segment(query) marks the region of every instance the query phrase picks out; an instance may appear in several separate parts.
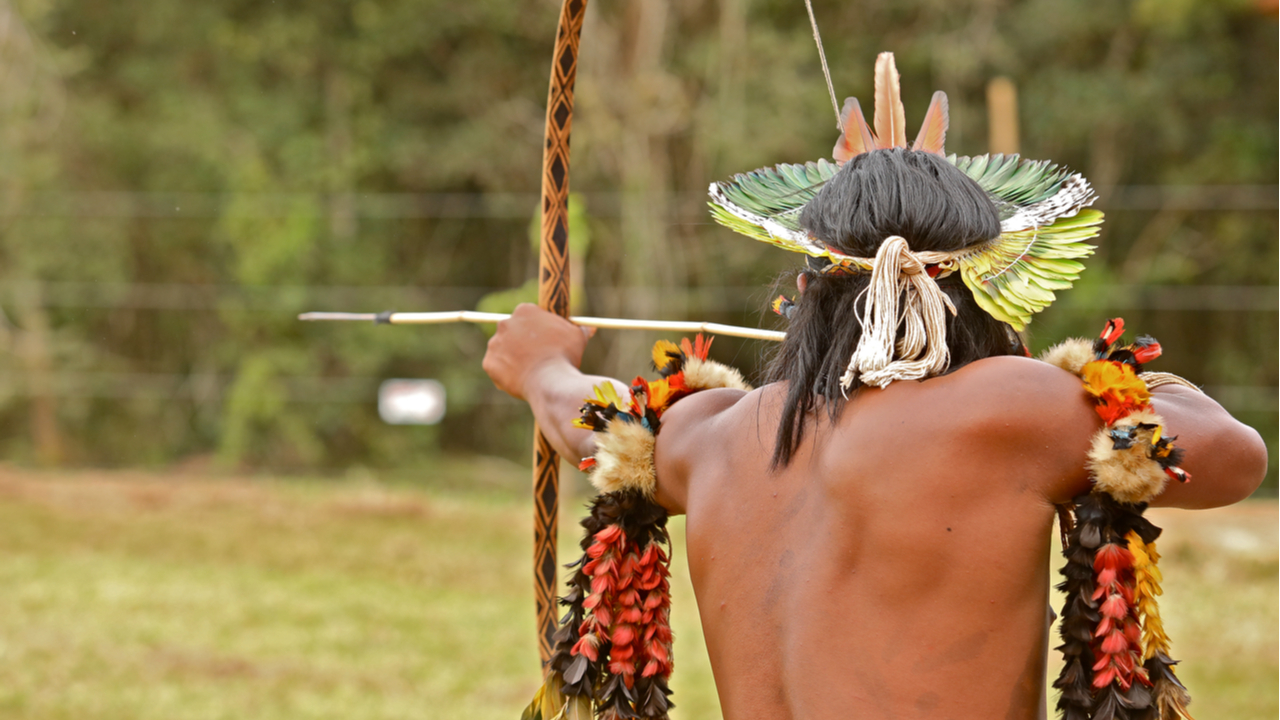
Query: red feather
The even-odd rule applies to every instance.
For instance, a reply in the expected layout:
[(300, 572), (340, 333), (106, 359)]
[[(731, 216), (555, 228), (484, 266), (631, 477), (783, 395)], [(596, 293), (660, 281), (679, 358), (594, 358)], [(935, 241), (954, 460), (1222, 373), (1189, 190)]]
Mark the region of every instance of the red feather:
[(846, 99), (840, 118), (841, 136), (833, 149), (833, 158), (839, 166), (858, 155), (876, 149), (876, 141), (867, 123), (856, 98), (851, 97)]
[(1133, 351), (1135, 360), (1139, 363), (1146, 363), (1160, 356), (1162, 352), (1162, 348), (1158, 342), (1154, 342), (1144, 346), (1135, 346)]
[(1123, 318), (1115, 318), (1108, 321), (1104, 330), (1100, 336), (1108, 345), (1115, 343), (1123, 333), (1125, 324)]
[(934, 94), (918, 135), (912, 146), (913, 150), (945, 155), (944, 146), (946, 133), (949, 127), (948, 102), (945, 92), (937, 90)]
[(1131, 568), (1133, 563), (1133, 556), (1127, 549), (1116, 543), (1108, 543), (1100, 547), (1095, 557), (1094, 564), (1095, 571), (1100, 571), (1104, 569), (1110, 569)]

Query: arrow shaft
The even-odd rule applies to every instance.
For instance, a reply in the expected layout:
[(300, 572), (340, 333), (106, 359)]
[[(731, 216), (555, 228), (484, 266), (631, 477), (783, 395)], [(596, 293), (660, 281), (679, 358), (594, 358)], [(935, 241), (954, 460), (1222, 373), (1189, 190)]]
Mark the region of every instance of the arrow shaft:
[[(643, 330), (684, 333), (700, 332), (717, 335), (774, 341), (782, 341), (785, 337), (785, 332), (700, 321), (669, 321), (628, 319), (585, 316), (572, 316), (567, 320), (579, 326), (610, 329)], [(299, 321), (350, 321), (381, 322), (394, 325), (413, 325), (459, 323), (490, 324), (508, 319), (511, 315), (504, 313), (493, 313), (463, 310), (436, 312), (364, 313), (315, 312), (300, 314)]]

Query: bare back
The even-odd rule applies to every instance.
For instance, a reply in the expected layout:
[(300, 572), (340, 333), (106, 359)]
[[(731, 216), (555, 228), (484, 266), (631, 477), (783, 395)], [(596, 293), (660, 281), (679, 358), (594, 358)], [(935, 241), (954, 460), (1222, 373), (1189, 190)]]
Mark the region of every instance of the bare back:
[(1016, 412), (1004, 419), (997, 403), (1010, 390), (988, 387), (994, 376), (1006, 381), (1010, 369), (1033, 372), (1024, 387), (1082, 395), (1074, 377), (1032, 361), (1004, 358), (978, 362), (949, 376), (861, 391), (846, 407), (837, 424), (812, 423), (790, 466), (775, 472), (768, 470), (783, 392), (777, 387), (703, 402), (723, 407), (700, 432), (658, 443), (659, 483), (671, 474), (686, 513), (689, 565), (725, 718), (1035, 718), (1043, 716), (1048, 610), (1050, 535), (1056, 494), (1064, 499), (1086, 486), (1083, 462), (1089, 434), (1098, 426), (1082, 396), (1064, 419), (1080, 428), (1066, 437), (1034, 437), (1046, 428), (1014, 426)]

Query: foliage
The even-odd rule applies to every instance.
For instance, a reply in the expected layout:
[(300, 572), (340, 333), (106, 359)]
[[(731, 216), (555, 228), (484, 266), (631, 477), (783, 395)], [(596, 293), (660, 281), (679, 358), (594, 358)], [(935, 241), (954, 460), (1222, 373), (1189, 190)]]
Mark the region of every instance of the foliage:
[[(580, 314), (584, 303), (582, 277), (585, 258), (590, 248), (590, 228), (586, 210), (586, 202), (580, 193), (570, 193), (568, 200), (568, 225), (570, 264), (570, 314)], [(490, 292), (479, 299), (475, 309), (482, 312), (510, 313), (521, 303), (537, 304), (538, 300), (538, 280), (535, 274), (517, 288)], [(541, 213), (537, 212), (531, 219), (528, 231), (531, 252), (536, 255), (539, 251), (541, 235)], [(489, 335), (493, 334), (496, 326), (482, 325), (482, 329)]]
[[(9, 320), (0, 336), (0, 422), (9, 459), (94, 464), (165, 463), (212, 452), (229, 464), (313, 469), (421, 464), (442, 445), (526, 456), (527, 416), (487, 387), (479, 368), (484, 336), (474, 328), (401, 329), (303, 325), (292, 319), (299, 311), (470, 308), (486, 292), (521, 286), (537, 264), (523, 237), (538, 191), (546, 76), (558, 7), (553, 1), (446, 4), (426, 0), (92, 3), (81, 0), (17, 0), (0, 52), (11, 71), (0, 85), (0, 304)], [(918, 118), (935, 88), (950, 94), (949, 152), (986, 152), (985, 83), (1000, 74), (1017, 84), (1024, 156), (1054, 160), (1085, 173), (1100, 190), (1108, 217), (1097, 254), (1077, 287), (1031, 326), (1037, 348), (1066, 333), (1090, 333), (1109, 312), (1162, 339), (1169, 357), (1160, 365), (1215, 387), (1271, 388), (1277, 384), (1275, 301), (1233, 310), (1152, 300), (1144, 285), (1213, 297), (1276, 285), (1277, 65), (1274, 18), (1245, 0), (961, 2), (815, 3), (838, 94), (870, 98), (874, 53), (896, 51), (908, 113)], [(768, 295), (760, 286), (795, 261), (710, 225), (703, 199), (707, 183), (762, 166), (826, 158), (836, 135), (805, 13), (792, 1), (634, 2), (592, 5), (584, 32), (574, 133), (573, 188), (584, 195), (593, 243), (582, 267), (586, 313), (758, 323)], [(397, 376), (444, 378), (450, 389), (449, 417), (439, 428), (384, 427), (371, 408), (377, 380)], [(651, 337), (601, 332), (587, 360), (600, 370), (631, 376)], [(1269, 439), (1276, 436), (1275, 405), (1241, 405)], [(717, 347), (749, 370), (761, 349), (728, 341)], [(1150, 186), (1224, 186), (1187, 197)]]

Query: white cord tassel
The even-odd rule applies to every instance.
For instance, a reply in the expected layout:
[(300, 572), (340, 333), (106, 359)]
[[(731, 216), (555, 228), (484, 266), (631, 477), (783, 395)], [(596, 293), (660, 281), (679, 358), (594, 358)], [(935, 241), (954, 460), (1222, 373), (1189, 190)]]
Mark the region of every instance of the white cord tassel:
[[(894, 236), (883, 241), (875, 256), (863, 314), (857, 318), (864, 331), (841, 381), (842, 389), (848, 391), (857, 379), (865, 384), (883, 388), (895, 380), (921, 379), (944, 372), (950, 363), (944, 307), (955, 316), (957, 310), (934, 279), (928, 275), (924, 262), (910, 250), (904, 237)], [(905, 325), (902, 341), (896, 341), (899, 325)], [(901, 297), (903, 305), (901, 313), (898, 306)]]

